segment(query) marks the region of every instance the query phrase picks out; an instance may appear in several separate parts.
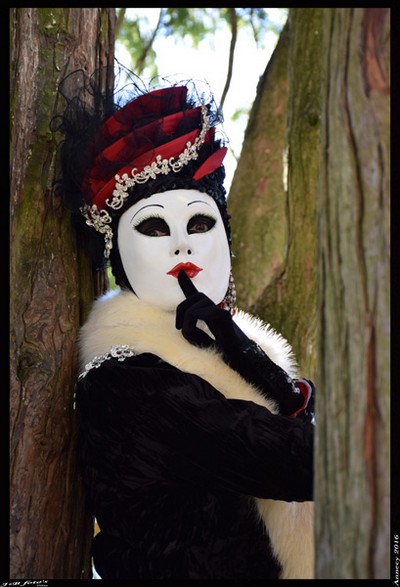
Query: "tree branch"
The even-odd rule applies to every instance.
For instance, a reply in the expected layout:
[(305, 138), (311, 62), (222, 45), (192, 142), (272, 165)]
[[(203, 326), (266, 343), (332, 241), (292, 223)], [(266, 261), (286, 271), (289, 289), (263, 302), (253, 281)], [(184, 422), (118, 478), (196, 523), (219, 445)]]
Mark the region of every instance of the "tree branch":
[(237, 16), (235, 8), (230, 8), (229, 11), (230, 16), (231, 34), (232, 32), (230, 47), (229, 57), (228, 70), (227, 77), (224, 89), (222, 95), (220, 105), (222, 109), (227, 94), (229, 89), (232, 77), (234, 56), (235, 48), (237, 40)]
[(136, 64), (136, 72), (139, 76), (141, 74), (144, 68), (146, 58), (152, 46), (164, 17), (165, 12), (165, 8), (160, 8), (159, 18), (156, 26), (148, 42), (144, 44), (143, 50), (141, 55)]

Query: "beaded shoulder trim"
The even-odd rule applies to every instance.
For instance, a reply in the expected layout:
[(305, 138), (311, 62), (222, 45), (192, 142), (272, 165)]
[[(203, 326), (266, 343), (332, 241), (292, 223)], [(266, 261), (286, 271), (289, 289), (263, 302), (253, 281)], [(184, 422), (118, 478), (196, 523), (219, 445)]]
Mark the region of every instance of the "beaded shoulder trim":
[(90, 370), (94, 368), (98, 368), (103, 362), (110, 359), (115, 358), (119, 361), (123, 361), (127, 358), (134, 356), (136, 354), (134, 348), (127, 345), (113, 345), (107, 353), (102, 355), (98, 355), (94, 357), (91, 361), (86, 364), (83, 371), (79, 374), (78, 381), (85, 377)]
[[(97, 355), (89, 362), (85, 365), (84, 370), (80, 373), (78, 377), (78, 381), (82, 380), (87, 374), (91, 369), (100, 367), (102, 363), (115, 357), (119, 361), (123, 361), (127, 358), (137, 355), (134, 348), (127, 345), (113, 345), (108, 352), (102, 355)], [(73, 408), (76, 409), (75, 394), (74, 395), (74, 399)]]

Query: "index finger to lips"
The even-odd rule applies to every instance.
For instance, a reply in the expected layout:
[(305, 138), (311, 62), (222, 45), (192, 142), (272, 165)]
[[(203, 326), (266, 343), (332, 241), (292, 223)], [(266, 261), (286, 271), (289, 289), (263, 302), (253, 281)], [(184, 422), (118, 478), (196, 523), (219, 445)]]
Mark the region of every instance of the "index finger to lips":
[(189, 277), (184, 270), (180, 270), (180, 271), (178, 275), (178, 281), (181, 288), (183, 292), (186, 297), (187, 298), (197, 293), (198, 293), (198, 291)]

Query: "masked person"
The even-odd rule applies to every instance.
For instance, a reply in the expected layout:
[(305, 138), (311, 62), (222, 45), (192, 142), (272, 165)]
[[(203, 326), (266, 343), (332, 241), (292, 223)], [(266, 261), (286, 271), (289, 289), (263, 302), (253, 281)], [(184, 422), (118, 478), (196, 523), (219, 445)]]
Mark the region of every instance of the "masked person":
[(135, 78), (124, 104), (114, 102), (97, 90), (93, 77), (87, 85), (82, 72), (76, 72), (63, 87), (87, 89), (95, 96), (92, 107), (81, 97), (70, 98), (59, 129), (65, 134), (61, 149), (62, 177), (61, 188), (65, 203), (81, 220), (94, 259), (99, 245), (104, 259), (109, 260), (119, 288), (97, 299), (79, 335), (81, 371), (75, 392), (80, 421), (79, 452), (89, 507), (101, 530), (93, 540), (94, 567), (103, 579), (246, 579), (309, 578), (313, 577), (313, 458), (312, 383), (297, 377), (297, 368), (289, 344), (266, 324), (235, 307), (235, 291), (231, 270), (231, 238), (225, 191), (223, 159), (227, 150), (222, 137), (217, 137), (216, 126), (223, 119), (210, 94), (201, 93), (193, 82), (165, 84), (148, 89)]

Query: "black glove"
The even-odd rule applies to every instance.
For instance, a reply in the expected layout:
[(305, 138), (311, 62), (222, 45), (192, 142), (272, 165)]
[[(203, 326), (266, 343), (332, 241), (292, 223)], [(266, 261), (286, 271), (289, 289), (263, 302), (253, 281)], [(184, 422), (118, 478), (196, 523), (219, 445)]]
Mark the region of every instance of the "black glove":
[[(240, 374), (245, 379), (259, 388), (270, 398), (278, 403), (281, 414), (296, 416), (304, 410), (311, 396), (307, 387), (302, 385), (296, 387), (296, 380), (292, 380), (284, 370), (273, 362), (264, 351), (239, 328), (232, 318), (230, 312), (221, 308), (217, 305), (204, 294), (198, 291), (190, 279), (184, 271), (179, 272), (178, 281), (186, 299), (178, 305), (176, 313), (176, 328), (182, 331), (183, 336), (194, 345), (202, 347), (215, 347), (222, 352), (224, 361)], [(212, 334), (214, 339), (196, 325), (198, 320), (204, 321)]]
[[(181, 270), (178, 276), (178, 281), (181, 288), (187, 299), (178, 305), (176, 312), (176, 328), (182, 331), (183, 336), (191, 343), (201, 347), (205, 347), (218, 346), (222, 351), (228, 355), (232, 354), (249, 340), (232, 319), (230, 312), (219, 307), (209, 298), (203, 293), (199, 292), (185, 272)], [(207, 326), (214, 337), (214, 339), (196, 325), (198, 320), (202, 320)]]

